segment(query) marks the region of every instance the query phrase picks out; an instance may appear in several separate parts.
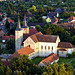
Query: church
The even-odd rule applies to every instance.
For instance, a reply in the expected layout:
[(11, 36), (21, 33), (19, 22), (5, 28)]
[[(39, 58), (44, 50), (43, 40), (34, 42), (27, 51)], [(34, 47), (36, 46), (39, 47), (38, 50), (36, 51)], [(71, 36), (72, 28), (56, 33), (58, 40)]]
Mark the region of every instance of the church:
[(43, 57), (50, 55), (52, 53), (53, 53), (59, 56), (60, 57), (67, 57), (67, 54), (70, 53), (70, 55), (73, 51), (73, 47), (74, 48), (72, 44), (68, 42), (61, 42), (59, 36), (57, 35), (44, 35), (40, 32), (36, 32), (38, 31), (35, 29), (29, 29), (29, 27), (27, 25), (26, 20), (26, 16), (24, 16), (24, 23), (22, 27), (21, 27), (20, 23), (20, 19), (18, 17), (18, 23), (17, 27), (15, 31), (15, 48), (16, 52), (11, 56), (14, 57), (14, 55), (20, 54), (18, 55), (23, 54), (28, 54), (30, 58), (31, 59), (38, 56)]

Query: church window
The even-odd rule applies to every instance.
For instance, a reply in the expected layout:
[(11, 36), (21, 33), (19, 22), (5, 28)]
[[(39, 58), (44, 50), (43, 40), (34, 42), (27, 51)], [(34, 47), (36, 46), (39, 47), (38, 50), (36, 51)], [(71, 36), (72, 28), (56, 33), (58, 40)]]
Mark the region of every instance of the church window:
[(46, 51), (46, 47), (45, 45), (45, 49)]
[(41, 50), (43, 50), (43, 46), (41, 46)]
[(53, 47), (52, 45), (52, 49), (53, 51)]
[(30, 45), (29, 46), (30, 48)]
[(48, 46), (48, 50), (50, 50), (50, 46)]
[(53, 51), (53, 45), (52, 47), (52, 53)]

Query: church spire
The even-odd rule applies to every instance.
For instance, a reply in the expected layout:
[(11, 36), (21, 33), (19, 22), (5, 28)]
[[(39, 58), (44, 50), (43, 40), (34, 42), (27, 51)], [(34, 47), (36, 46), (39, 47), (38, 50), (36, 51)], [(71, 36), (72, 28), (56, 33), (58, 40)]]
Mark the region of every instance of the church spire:
[(24, 15), (24, 23), (22, 28), (28, 28), (26, 21), (26, 15)]
[(19, 16), (18, 17), (18, 24), (16, 30), (21, 30), (21, 28)]

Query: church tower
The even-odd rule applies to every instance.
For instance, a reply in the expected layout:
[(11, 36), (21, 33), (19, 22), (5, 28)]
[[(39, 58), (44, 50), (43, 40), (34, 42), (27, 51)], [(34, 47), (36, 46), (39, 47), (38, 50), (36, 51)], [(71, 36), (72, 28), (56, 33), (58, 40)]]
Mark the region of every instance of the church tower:
[(29, 32), (29, 27), (27, 26), (26, 19), (26, 14), (24, 17), (24, 21), (23, 28), (22, 26), (23, 32), (24, 34), (28, 34)]
[(16, 51), (20, 49), (21, 49), (21, 44), (23, 40), (23, 31), (21, 27), (19, 17), (18, 19), (18, 23), (17, 27), (15, 31), (15, 47)]

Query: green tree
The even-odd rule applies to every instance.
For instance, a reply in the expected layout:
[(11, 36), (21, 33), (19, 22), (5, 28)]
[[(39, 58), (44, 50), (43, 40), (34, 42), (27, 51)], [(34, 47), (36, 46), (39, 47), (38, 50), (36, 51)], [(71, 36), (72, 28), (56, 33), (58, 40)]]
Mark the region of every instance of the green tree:
[(14, 71), (13, 75), (22, 75), (24, 74), (20, 71)]
[(10, 6), (8, 6), (7, 11), (7, 12), (8, 17), (11, 13), (11, 9)]
[(12, 67), (11, 65), (12, 71), (20, 71), (24, 74), (29, 75), (29, 74), (34, 75), (36, 74), (41, 75), (42, 73), (42, 72), (41, 68), (40, 68), (34, 64), (32, 62), (28, 57), (27, 55), (20, 55), (19, 58), (14, 61), (12, 61)]
[(1, 44), (0, 47), (0, 54), (4, 53), (3, 52), (2, 48), (1, 50)]
[(71, 75), (75, 72), (74, 71), (73, 67), (69, 64), (64, 64), (65, 68), (66, 66), (66, 71), (67, 71), (69, 75)]
[(0, 75), (5, 75), (4, 68), (2, 64), (0, 67)]
[(59, 72), (58, 70), (59, 74), (57, 75), (68, 75), (68, 72), (67, 72), (65, 67), (63, 62), (59, 67)]
[(43, 29), (42, 28), (40, 25), (36, 25), (36, 27), (34, 27), (38, 30), (36, 31), (42, 32)]
[(71, 41), (74, 46), (75, 44), (75, 35), (73, 36), (72, 37), (72, 41)]
[(6, 43), (6, 49), (8, 53), (14, 53), (15, 51), (15, 40), (13, 39), (8, 39)]
[(22, 71), (24, 71), (28, 74), (30, 70), (29, 70), (32, 65), (32, 61), (29, 59), (27, 55), (22, 55), (15, 61), (13, 61), (12, 65), (12, 69), (13, 71), (16, 70), (24, 72)]
[(61, 41), (67, 42), (71, 42), (71, 34), (67, 31), (63, 31), (60, 36)]
[(44, 70), (43, 75), (53, 75), (54, 71), (51, 65), (47, 65), (49, 66), (45, 66)]
[(7, 65), (6, 75), (12, 75), (12, 71)]
[(2, 21), (2, 17), (0, 15), (0, 21)]
[(10, 27), (8, 19), (6, 19), (6, 23), (5, 26), (7, 29), (8, 32), (10, 28)]

